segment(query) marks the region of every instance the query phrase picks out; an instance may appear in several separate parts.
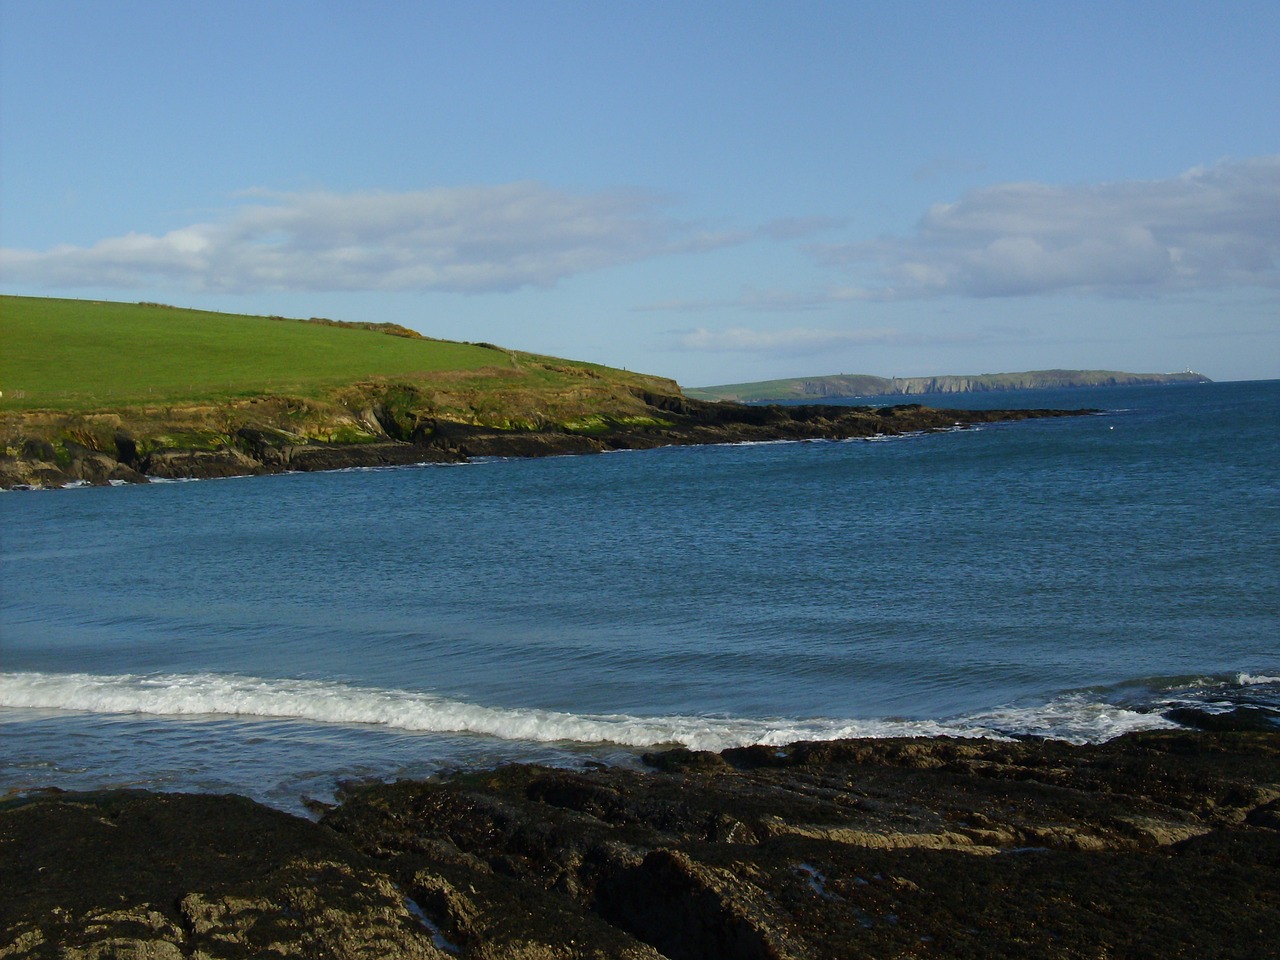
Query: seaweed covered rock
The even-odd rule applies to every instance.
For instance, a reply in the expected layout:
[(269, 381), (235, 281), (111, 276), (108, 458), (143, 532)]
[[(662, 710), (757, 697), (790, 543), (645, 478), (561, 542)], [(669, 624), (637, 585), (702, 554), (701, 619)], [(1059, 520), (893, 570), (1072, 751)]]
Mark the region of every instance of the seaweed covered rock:
[(1280, 833), (1272, 826), (1280, 788), (1280, 733), (1148, 733), (1086, 748), (1048, 741), (870, 740), (728, 750), (719, 755), (680, 750), (647, 758), (661, 770), (560, 770), (518, 765), (439, 781), (372, 786), (355, 792), (323, 821), (400, 876), (447, 860), (455, 887), (485, 876), (558, 898), (606, 921), (670, 958), (897, 957), (1267, 957), (1280, 936)]
[(0, 957), (327, 957), (606, 958), (687, 960), (878, 957), (1005, 958), (1272, 958), (1280, 933), (1280, 731), (1147, 732), (1088, 747), (1055, 742), (931, 739), (857, 740), (729, 750), (717, 755), (680, 749), (650, 756), (651, 769), (510, 766), (425, 781), (355, 786), (316, 823), (264, 808), (241, 798), (125, 793), (34, 795), (0, 805)]
[(305, 821), (237, 797), (153, 794), (124, 791), (99, 794), (40, 797), (5, 807), (0, 825), (0, 957), (176, 957), (242, 958), (319, 955), (344, 958), (431, 958), (445, 956), (391, 879), (333, 834)]

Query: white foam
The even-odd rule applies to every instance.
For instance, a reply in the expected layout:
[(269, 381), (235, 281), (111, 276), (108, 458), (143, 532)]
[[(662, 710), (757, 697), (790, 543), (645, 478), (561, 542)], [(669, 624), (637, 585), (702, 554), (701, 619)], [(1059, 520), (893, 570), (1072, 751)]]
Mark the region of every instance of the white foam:
[[(327, 680), (270, 679), (224, 674), (104, 675), (0, 672), (0, 708), (69, 711), (96, 714), (128, 714), (183, 718), (251, 717), (353, 726), (370, 725), (406, 732), (483, 735), (509, 741), (544, 743), (613, 744), (635, 748), (675, 745), (714, 751), (749, 745), (785, 746), (794, 742), (860, 738), (953, 736), (999, 738), (1026, 734), (1079, 743), (1104, 741), (1135, 731), (1178, 727), (1155, 710), (1139, 710), (1103, 701), (1084, 693), (1070, 693), (1040, 704), (1004, 707), (944, 720), (821, 718), (743, 718), (689, 715), (641, 716), (622, 714), (583, 714), (523, 707), (491, 707), (419, 691), (365, 687)], [(1274, 682), (1276, 678), (1239, 674), (1241, 685)]]
[(1263, 674), (1251, 674), (1247, 672), (1238, 672), (1230, 675), (1207, 675), (1190, 678), (1169, 678), (1165, 680), (1157, 678), (1149, 683), (1164, 690), (1169, 693), (1180, 693), (1204, 691), (1227, 691), (1233, 688), (1280, 684), (1280, 677)]
[(1140, 711), (1092, 699), (1082, 694), (1067, 694), (1044, 704), (1026, 707), (1009, 707), (972, 715), (966, 719), (976, 726), (987, 727), (1010, 734), (1040, 736), (1077, 743), (1101, 742), (1132, 732), (1156, 729), (1175, 729), (1178, 725), (1153, 711)]
[(359, 687), (332, 681), (273, 679), (206, 673), (186, 675), (119, 675), (32, 673), (0, 673), (0, 707), (179, 717), (256, 717), (351, 725), (376, 725), (410, 732), (469, 733), (529, 742), (612, 743), (632, 747), (681, 745), (694, 749), (716, 750), (753, 744), (783, 745), (802, 740), (826, 740), (857, 737), (979, 735), (985, 731), (935, 721), (820, 719), (752, 719), (693, 716), (584, 715), (539, 709), (489, 707), (415, 691)]
[(1252, 686), (1270, 684), (1280, 684), (1280, 677), (1263, 675), (1253, 675), (1243, 672), (1236, 675), (1235, 681), (1238, 686)]

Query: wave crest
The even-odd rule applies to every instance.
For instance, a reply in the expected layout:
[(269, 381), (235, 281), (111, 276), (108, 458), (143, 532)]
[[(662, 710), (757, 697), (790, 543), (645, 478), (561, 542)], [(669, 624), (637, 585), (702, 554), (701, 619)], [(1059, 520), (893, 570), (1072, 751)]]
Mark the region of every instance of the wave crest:
[(346, 725), (372, 725), (405, 732), (482, 735), (506, 740), (542, 743), (614, 744), (637, 749), (675, 745), (704, 751), (756, 744), (779, 746), (803, 740), (928, 736), (993, 737), (1028, 734), (1082, 742), (1104, 740), (1135, 730), (1175, 726), (1156, 714), (1099, 702), (1078, 694), (1061, 697), (1040, 706), (994, 710), (949, 720), (743, 718), (677, 715), (644, 717), (624, 714), (578, 714), (544, 709), (491, 707), (417, 691), (362, 687), (329, 680), (273, 679), (212, 673), (135, 675), (0, 673), (0, 707), (186, 718), (247, 717)]
[(974, 731), (932, 721), (854, 720), (769, 720), (690, 716), (583, 715), (542, 709), (489, 707), (415, 691), (358, 687), (334, 681), (260, 678), (207, 673), (187, 675), (121, 675), (0, 673), (0, 707), (179, 717), (244, 717), (300, 720), (349, 725), (376, 725), (409, 732), (467, 733), (534, 742), (612, 743), (630, 747), (681, 745), (693, 749), (717, 750), (752, 744), (781, 745), (797, 741), (883, 736), (974, 735)]

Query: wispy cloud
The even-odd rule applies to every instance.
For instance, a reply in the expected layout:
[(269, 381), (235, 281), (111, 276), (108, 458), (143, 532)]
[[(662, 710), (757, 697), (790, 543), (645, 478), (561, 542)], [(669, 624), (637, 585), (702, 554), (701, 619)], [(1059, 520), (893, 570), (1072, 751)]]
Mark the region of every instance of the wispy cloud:
[(663, 200), (646, 194), (619, 192), (572, 194), (537, 183), (451, 188), (401, 193), (257, 193), (262, 201), (239, 206), (220, 219), (191, 225), (160, 235), (137, 233), (104, 239), (88, 247), (60, 246), (46, 251), (0, 250), (0, 270), (7, 281), (55, 287), (100, 286), (132, 288), (157, 285), (216, 292), (360, 290), (399, 290), (473, 292), (508, 291), (527, 286), (549, 286), (570, 276), (658, 256), (742, 242), (744, 235), (704, 231), (666, 215)]
[(679, 349), (721, 353), (726, 352), (784, 355), (813, 355), (853, 346), (972, 342), (986, 337), (984, 333), (969, 333), (927, 336), (890, 328), (840, 330), (836, 329), (797, 327), (775, 330), (760, 330), (741, 327), (710, 331), (705, 328), (675, 332), (674, 343)]
[(1280, 155), (1197, 168), (1171, 179), (1066, 186), (1013, 182), (976, 191), (954, 203), (936, 206), (927, 213), (912, 236), (846, 244), (815, 245), (808, 248), (821, 263), (847, 268), (871, 267), (877, 276), (866, 292), (887, 300), (952, 294), (973, 297), (1023, 296), (1068, 291), (1124, 296), (1243, 286), (1280, 287)]

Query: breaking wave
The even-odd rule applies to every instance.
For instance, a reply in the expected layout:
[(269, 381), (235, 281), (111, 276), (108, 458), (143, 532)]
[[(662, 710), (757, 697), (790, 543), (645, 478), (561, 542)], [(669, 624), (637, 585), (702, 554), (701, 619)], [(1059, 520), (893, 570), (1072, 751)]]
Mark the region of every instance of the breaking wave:
[(713, 750), (758, 743), (780, 745), (804, 739), (832, 739), (863, 736), (911, 736), (958, 735), (965, 731), (948, 724), (929, 721), (829, 720), (765, 720), (694, 716), (583, 715), (542, 709), (490, 707), (416, 691), (360, 687), (333, 681), (261, 678), (207, 673), (184, 675), (112, 675), (25, 673), (0, 673), (0, 707), (179, 717), (249, 717), (298, 720), (345, 725), (374, 725), (407, 732), (480, 734), (507, 740), (542, 742), (610, 743), (632, 747), (674, 745)]
[[(1133, 731), (1177, 726), (1148, 705), (1119, 704), (1091, 691), (1067, 693), (1041, 704), (1001, 708), (948, 719), (752, 718), (681, 715), (580, 714), (536, 708), (487, 706), (418, 691), (364, 687), (331, 680), (271, 679), (214, 673), (100, 675), (96, 674), (0, 673), (0, 708), (67, 711), (94, 714), (121, 714), (193, 719), (227, 717), (293, 720), (349, 726), (371, 726), (409, 733), (471, 734), (532, 743), (612, 744), (634, 748), (680, 745), (692, 749), (717, 750), (754, 744), (782, 745), (798, 741), (863, 737), (1036, 735), (1078, 742), (1102, 741)], [(1239, 674), (1235, 685), (1274, 683), (1276, 678)]]

